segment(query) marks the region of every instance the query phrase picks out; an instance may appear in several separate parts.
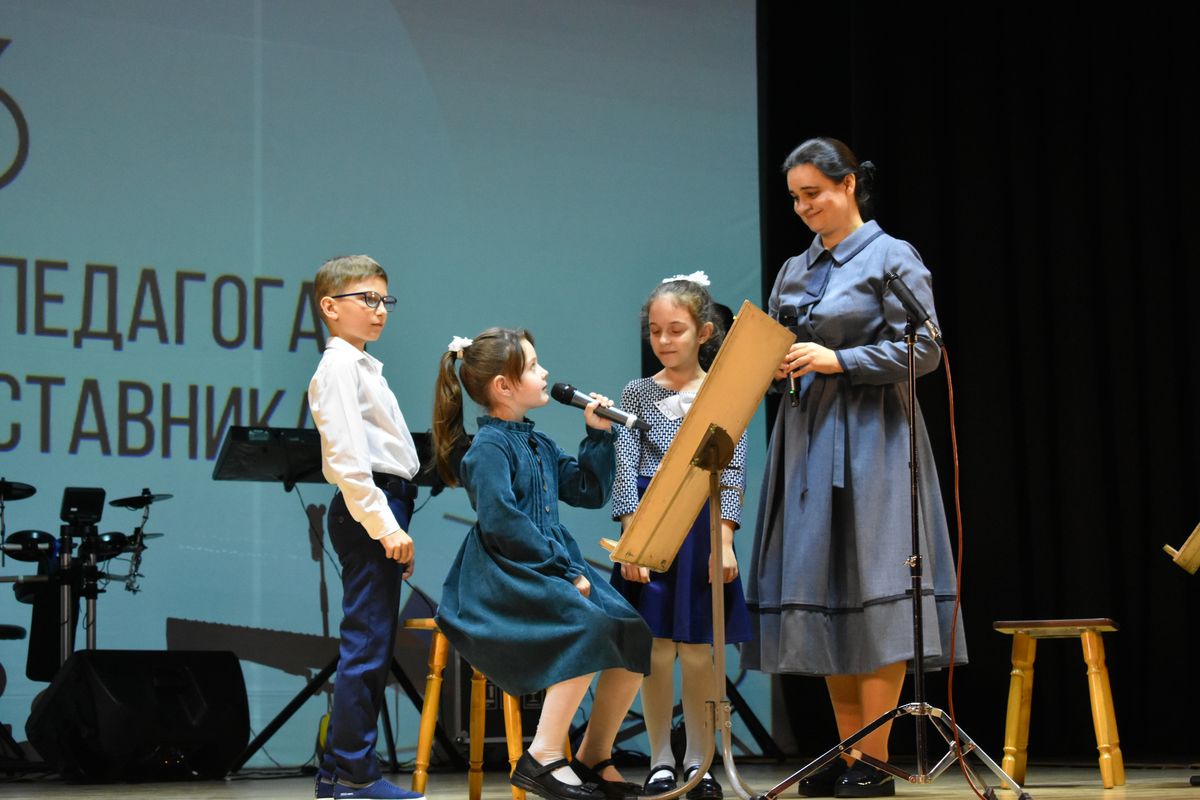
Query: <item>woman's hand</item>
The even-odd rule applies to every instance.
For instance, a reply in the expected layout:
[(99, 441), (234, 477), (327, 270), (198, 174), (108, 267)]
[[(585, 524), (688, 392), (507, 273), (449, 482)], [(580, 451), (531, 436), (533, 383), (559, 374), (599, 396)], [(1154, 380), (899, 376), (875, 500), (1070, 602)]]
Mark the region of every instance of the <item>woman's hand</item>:
[(612, 427), (612, 421), (597, 416), (596, 411), (600, 406), (609, 407), (613, 406), (613, 401), (605, 396), (595, 393), (589, 393), (594, 400), (586, 406), (584, 410), (585, 422), (587, 426), (598, 430), (609, 431)]
[(838, 374), (844, 372), (834, 350), (812, 342), (803, 342), (792, 345), (775, 373), (775, 380), (787, 379), (789, 376), (798, 377), (814, 372), (822, 374)]
[(645, 584), (650, 582), (650, 577), (648, 568), (632, 564), (621, 563), (621, 575), (626, 581)]
[(582, 596), (587, 597), (590, 595), (591, 585), (586, 576), (580, 575), (572, 582), (579, 591)]

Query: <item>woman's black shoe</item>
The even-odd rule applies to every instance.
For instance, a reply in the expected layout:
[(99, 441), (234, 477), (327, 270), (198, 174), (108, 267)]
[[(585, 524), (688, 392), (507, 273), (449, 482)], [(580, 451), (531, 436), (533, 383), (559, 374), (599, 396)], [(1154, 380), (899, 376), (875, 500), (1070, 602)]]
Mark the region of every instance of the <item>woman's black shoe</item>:
[(577, 758), (571, 765), (573, 770), (583, 782), (596, 784), (608, 800), (622, 800), (639, 797), (643, 794), (641, 785), (625, 781), (611, 781), (602, 777), (600, 773), (607, 767), (614, 764), (612, 758), (608, 758), (591, 767), (587, 766)]
[[(710, 775), (706, 774), (697, 785), (687, 792), (687, 800), (720, 800), (723, 796), (722, 786)], [(698, 765), (686, 768), (684, 782), (688, 782), (699, 769)]]
[(834, 797), (852, 797), (856, 798), (893, 796), (895, 792), (894, 776), (861, 762), (848, 770), (837, 780), (834, 790)]
[(578, 786), (565, 783), (552, 776), (553, 771), (565, 766), (570, 767), (570, 762), (563, 758), (546, 765), (539, 764), (526, 749), (519, 759), (510, 778), (510, 784), (549, 800), (606, 800), (604, 793), (593, 783), (586, 782)]
[(837, 757), (832, 761), (798, 782), (798, 791), (801, 796), (812, 797), (835, 797), (835, 785), (838, 779), (848, 771), (849, 767), (841, 757)]
[[(656, 795), (675, 790), (677, 787), (677, 777), (673, 766), (665, 765), (660, 765), (652, 768), (643, 787), (643, 795)], [(655, 774), (664, 771), (669, 772), (671, 776), (651, 779)]]

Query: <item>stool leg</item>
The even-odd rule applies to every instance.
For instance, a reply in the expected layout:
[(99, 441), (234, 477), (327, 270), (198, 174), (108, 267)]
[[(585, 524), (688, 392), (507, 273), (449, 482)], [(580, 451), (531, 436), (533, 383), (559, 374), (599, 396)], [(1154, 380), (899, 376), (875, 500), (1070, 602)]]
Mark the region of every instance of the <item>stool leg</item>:
[(1099, 763), (1103, 784), (1106, 789), (1125, 784), (1123, 760), (1120, 748), (1110, 684), (1101, 633), (1085, 630), (1081, 635), (1083, 654), (1087, 669), (1091, 706), (1099, 756)]
[(1007, 707), (1002, 766), (1003, 771), (1019, 784), (1023, 784), (1025, 780), (1033, 679), (1034, 675), (1033, 667), (1036, 654), (1036, 640), (1024, 634), (1014, 633), (1011, 659), (1012, 667)]
[(485, 676), (477, 669), (473, 669), (469, 718), (469, 773), (468, 778), (469, 800), (480, 800), (482, 793), (483, 772), (482, 767), (485, 740), (485, 719), (487, 684)]
[[(504, 692), (503, 697), (503, 706), (506, 734), (506, 739), (511, 775), (524, 750), (520, 702), (519, 698)], [(512, 785), (511, 790), (513, 800), (525, 800), (526, 795), (524, 790)]]
[(425, 691), (421, 712), (414, 770), (411, 785), (412, 791), (424, 794), (426, 786), (432, 746), (438, 715), (443, 677), (443, 672), (448, 660), (448, 641), (440, 631), (434, 630), (432, 635)]

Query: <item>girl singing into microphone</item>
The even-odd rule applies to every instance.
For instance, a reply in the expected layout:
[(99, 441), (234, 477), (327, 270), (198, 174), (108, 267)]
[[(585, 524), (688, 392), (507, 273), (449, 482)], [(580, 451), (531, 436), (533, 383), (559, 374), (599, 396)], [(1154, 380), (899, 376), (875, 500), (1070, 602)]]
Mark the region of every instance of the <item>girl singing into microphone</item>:
[[(522, 330), (492, 328), (469, 340), (456, 337), (441, 362), (436, 391), (433, 430), (438, 471), (449, 486), (465, 486), (479, 519), (467, 536), (446, 579), (437, 616), (439, 627), (467, 661), (511, 695), (547, 690), (535, 737), (511, 776), (512, 784), (552, 800), (596, 800), (628, 796), (641, 787), (624, 782), (610, 759), (615, 736), (650, 665), (650, 633), (638, 613), (586, 563), (575, 540), (558, 520), (558, 501), (595, 509), (607, 502), (615, 471), (612, 423), (597, 416), (596, 409), (608, 399), (596, 395), (585, 411), (586, 432), (577, 457), (568, 455), (524, 416), (547, 403), (547, 371), (538, 361), (531, 334)], [(573, 763), (564, 758), (563, 748), (570, 723), (596, 673), (600, 673), (591, 716)], [(486, 411), (456, 474), (450, 456), (465, 439), (462, 389)]]

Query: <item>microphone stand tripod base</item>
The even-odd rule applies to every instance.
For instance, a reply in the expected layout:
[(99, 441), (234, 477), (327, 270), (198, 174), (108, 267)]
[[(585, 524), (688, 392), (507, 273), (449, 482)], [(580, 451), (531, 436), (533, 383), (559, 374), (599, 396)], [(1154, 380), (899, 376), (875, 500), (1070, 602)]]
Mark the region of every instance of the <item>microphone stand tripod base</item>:
[[(911, 784), (922, 785), (932, 783), (957, 761), (962, 760), (962, 766), (972, 784), (983, 786), (981, 793), (989, 800), (997, 800), (996, 787), (986, 787), (965, 759), (967, 755), (974, 754), (1002, 781), (1003, 787), (1015, 792), (1019, 800), (1033, 800), (1031, 795), (1026, 791), (993, 760), (959, 727), (952, 722), (943, 710), (922, 702), (903, 705), (884, 714), (812, 761), (768, 791), (765, 796), (773, 800), (790, 787), (817, 771), (835, 758), (846, 755)], [(915, 716), (917, 725), (929, 724), (942, 738), (950, 750), (929, 770), (919, 769), (912, 774), (860, 751), (853, 745), (880, 727), (902, 716)], [(961, 752), (955, 745), (955, 733), (961, 745)]]

